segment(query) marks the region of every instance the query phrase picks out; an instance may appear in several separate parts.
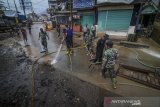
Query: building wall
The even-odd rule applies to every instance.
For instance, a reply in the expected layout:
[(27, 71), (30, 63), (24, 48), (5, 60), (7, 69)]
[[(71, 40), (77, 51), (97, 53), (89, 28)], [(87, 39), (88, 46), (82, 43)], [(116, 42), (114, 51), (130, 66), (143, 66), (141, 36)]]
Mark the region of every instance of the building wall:
[(160, 20), (158, 23), (157, 21), (154, 25), (153, 31), (151, 36), (154, 41), (156, 41), (159, 45), (160, 43), (160, 34), (159, 36), (160, 32)]

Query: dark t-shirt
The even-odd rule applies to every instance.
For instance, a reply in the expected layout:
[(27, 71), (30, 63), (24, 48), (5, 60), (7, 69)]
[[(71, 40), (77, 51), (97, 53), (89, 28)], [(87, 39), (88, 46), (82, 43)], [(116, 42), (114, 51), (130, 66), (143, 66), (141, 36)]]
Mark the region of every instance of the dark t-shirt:
[(97, 49), (96, 47), (97, 51), (103, 51), (105, 43), (105, 40), (103, 39), (99, 39), (97, 43)]
[(67, 36), (66, 39), (68, 40), (72, 39), (73, 35), (73, 33), (72, 29), (67, 29), (66, 32), (67, 32)]

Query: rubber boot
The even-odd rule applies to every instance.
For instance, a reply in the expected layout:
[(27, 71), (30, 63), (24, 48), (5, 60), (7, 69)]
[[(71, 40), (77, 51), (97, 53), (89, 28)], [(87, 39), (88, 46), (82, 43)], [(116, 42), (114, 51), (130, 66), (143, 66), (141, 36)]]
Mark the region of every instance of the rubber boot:
[(71, 55), (73, 53), (71, 48), (70, 50), (69, 48), (70, 51), (69, 51)]
[(69, 50), (68, 48), (66, 54), (69, 54)]
[(48, 52), (48, 48), (46, 46), (46, 52)]
[[(71, 49), (72, 54), (75, 52), (73, 51), (75, 50)], [(73, 48), (73, 47), (72, 46), (72, 48)]]
[(103, 69), (102, 72), (102, 77), (105, 78), (106, 78), (105, 69)]
[(112, 78), (112, 86), (115, 90), (117, 88), (116, 86), (117, 80), (116, 82), (116, 78)]

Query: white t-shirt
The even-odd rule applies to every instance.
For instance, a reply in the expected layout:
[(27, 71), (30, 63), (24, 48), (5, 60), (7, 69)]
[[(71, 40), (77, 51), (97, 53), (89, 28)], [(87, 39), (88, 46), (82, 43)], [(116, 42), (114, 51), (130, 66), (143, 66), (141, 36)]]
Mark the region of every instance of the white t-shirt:
[(91, 29), (95, 31), (96, 30), (96, 26), (94, 26), (92, 25)]
[(87, 29), (86, 25), (83, 29), (83, 32), (87, 32), (88, 27)]

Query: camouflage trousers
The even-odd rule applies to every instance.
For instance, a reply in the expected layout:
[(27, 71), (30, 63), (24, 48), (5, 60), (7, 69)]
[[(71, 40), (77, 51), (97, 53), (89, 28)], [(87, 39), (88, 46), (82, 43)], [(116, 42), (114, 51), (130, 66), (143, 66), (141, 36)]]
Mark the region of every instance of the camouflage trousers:
[(92, 48), (92, 44), (87, 44), (86, 46), (88, 51), (90, 51)]
[[(116, 89), (117, 80), (116, 80), (116, 73), (114, 69), (114, 67), (111, 67), (111, 68), (106, 68), (102, 70), (102, 75), (103, 77), (106, 78), (106, 75), (110, 77), (112, 84), (112, 87), (115, 89)], [(108, 73), (106, 74), (106, 73)], [(108, 75), (107, 74), (108, 74)]]
[(110, 68), (105, 68), (102, 72), (103, 76), (104, 75), (108, 74), (111, 79), (114, 78), (116, 78), (116, 73), (114, 69), (114, 67)]
[(44, 50), (47, 50), (47, 40), (45, 39), (43, 40), (41, 40), (41, 44), (43, 45)]

